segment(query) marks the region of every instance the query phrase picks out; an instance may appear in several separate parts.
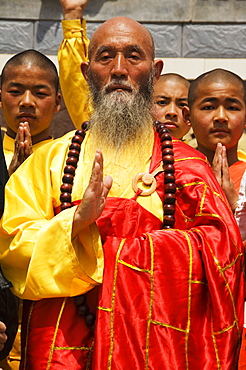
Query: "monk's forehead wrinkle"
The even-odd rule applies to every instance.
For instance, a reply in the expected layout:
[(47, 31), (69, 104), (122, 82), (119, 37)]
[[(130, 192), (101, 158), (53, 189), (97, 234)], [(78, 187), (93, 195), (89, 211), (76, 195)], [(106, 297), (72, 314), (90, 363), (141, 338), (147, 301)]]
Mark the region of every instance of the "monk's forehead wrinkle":
[(110, 44), (110, 45), (100, 45), (96, 51), (96, 56), (97, 56), (105, 52), (116, 52), (120, 51), (124, 53), (131, 52), (143, 53), (143, 51), (141, 47), (137, 44), (131, 45), (126, 45), (121, 47)]

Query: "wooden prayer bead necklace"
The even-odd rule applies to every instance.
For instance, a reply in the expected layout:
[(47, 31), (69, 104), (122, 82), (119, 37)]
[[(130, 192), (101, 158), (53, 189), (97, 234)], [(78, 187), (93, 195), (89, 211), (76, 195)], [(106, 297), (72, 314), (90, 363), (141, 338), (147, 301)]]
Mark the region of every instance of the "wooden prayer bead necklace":
[(176, 192), (175, 177), (174, 156), (172, 138), (164, 124), (160, 123), (159, 121), (155, 121), (154, 124), (159, 135), (161, 143), (162, 155), (162, 164), (164, 172), (164, 205), (163, 210), (164, 214), (163, 221), (163, 228), (168, 229), (173, 228), (175, 221), (175, 203), (176, 199), (175, 194)]
[(63, 183), (60, 188), (61, 192), (60, 198), (61, 204), (61, 211), (66, 209), (72, 207), (72, 201), (71, 196), (75, 172), (79, 158), (82, 143), (86, 134), (88, 127), (88, 123), (87, 121), (82, 124), (82, 129), (76, 131), (74, 137), (73, 135), (72, 141), (69, 147), (68, 157), (66, 161), (66, 165), (64, 169), (64, 174), (62, 179)]
[[(162, 124), (158, 121), (155, 121), (154, 124), (159, 135), (161, 143), (162, 155), (162, 163), (164, 174), (164, 208), (163, 229), (169, 229), (173, 227), (175, 222), (174, 212), (175, 214), (175, 195), (176, 191), (175, 178), (175, 174), (172, 138), (164, 124)], [(78, 162), (82, 143), (86, 134), (88, 127), (88, 123), (87, 121), (82, 124), (82, 129), (76, 131), (69, 148), (68, 156), (62, 179), (63, 182), (60, 188), (61, 192), (60, 199), (61, 203), (60, 207), (62, 211), (72, 207), (72, 201), (71, 196), (74, 177)], [(79, 315), (84, 316), (85, 321), (94, 331), (94, 325), (96, 317), (94, 313), (90, 313), (89, 307), (86, 303), (86, 295), (82, 294), (73, 298), (77, 307), (77, 311)]]
[[(82, 143), (86, 134), (88, 127), (88, 122), (84, 122), (82, 125), (82, 129), (76, 131), (71, 143), (69, 147), (68, 157), (66, 161), (66, 165), (64, 169), (64, 173), (62, 179), (63, 183), (60, 188), (61, 192), (60, 198), (61, 204), (61, 211), (72, 207), (72, 201), (71, 196), (75, 172), (79, 158)], [(85, 294), (84, 294), (74, 297), (74, 301), (77, 307), (77, 312), (80, 316), (84, 316), (84, 319), (87, 325), (94, 331), (94, 325), (96, 317), (94, 313), (90, 312), (90, 307), (86, 304), (87, 298)]]

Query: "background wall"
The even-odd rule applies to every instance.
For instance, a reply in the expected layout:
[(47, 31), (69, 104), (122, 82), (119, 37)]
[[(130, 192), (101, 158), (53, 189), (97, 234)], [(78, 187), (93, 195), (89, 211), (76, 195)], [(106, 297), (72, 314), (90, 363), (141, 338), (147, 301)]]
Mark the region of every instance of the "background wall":
[[(156, 56), (165, 60), (164, 72), (174, 72), (182, 74), (189, 79), (193, 79), (205, 71), (218, 67), (229, 69), (246, 79), (246, 0), (91, 0), (86, 9), (84, 14), (87, 19), (88, 33), (89, 37), (99, 24), (109, 18), (119, 15), (125, 15), (133, 18), (144, 24), (152, 33), (156, 46)], [(0, 70), (10, 56), (26, 49), (35, 48), (48, 56), (57, 64), (56, 56), (59, 45), (62, 40), (62, 32), (61, 25), (62, 13), (59, 0), (0, 0)], [(60, 120), (59, 112), (56, 119)], [(64, 116), (69, 121), (70, 118)]]

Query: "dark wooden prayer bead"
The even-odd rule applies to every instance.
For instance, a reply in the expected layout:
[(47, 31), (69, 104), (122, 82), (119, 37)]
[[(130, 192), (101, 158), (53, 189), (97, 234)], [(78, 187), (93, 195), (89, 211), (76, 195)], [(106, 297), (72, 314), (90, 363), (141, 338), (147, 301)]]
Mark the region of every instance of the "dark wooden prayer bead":
[(82, 138), (82, 142), (86, 134), (85, 130), (81, 130), (83, 129), (79, 130), (76, 130), (75, 135), (77, 136), (81, 136)]
[(175, 172), (175, 168), (173, 164), (165, 164), (163, 169), (164, 169), (165, 172), (174, 173)]
[(68, 157), (66, 161), (66, 164), (69, 165), (73, 166), (75, 169), (77, 166), (78, 158), (72, 157)]
[(84, 305), (86, 303), (87, 299), (85, 294), (80, 294), (82, 295), (76, 296), (75, 295), (74, 300), (76, 305)]
[(164, 148), (162, 151), (162, 156), (171, 155), (173, 156), (174, 154), (173, 149), (168, 147), (169, 148)]
[(168, 193), (164, 195), (164, 203), (173, 204), (175, 203), (176, 197), (175, 199), (175, 194), (171, 193)]
[(75, 149), (71, 149), (68, 153), (68, 157), (72, 157), (79, 158), (79, 153), (80, 155), (79, 151), (78, 151)]
[(73, 184), (73, 175), (69, 174), (64, 174), (62, 178), (62, 180), (64, 183), (68, 183)]
[(173, 146), (172, 141), (170, 140), (163, 140), (162, 145), (162, 150), (166, 148), (171, 148), (172, 150)]
[(165, 193), (173, 193), (173, 195), (176, 191), (176, 187), (175, 183), (166, 183), (164, 187)]
[(60, 188), (61, 192), (65, 193), (64, 192), (72, 193), (72, 185), (68, 183), (63, 183)]
[(95, 322), (96, 318), (96, 315), (95, 314), (90, 312), (91, 313), (88, 313), (85, 317), (85, 321), (87, 325), (91, 327)]
[(164, 215), (174, 215), (175, 211), (175, 205), (173, 204), (164, 204)]
[(71, 208), (72, 204), (68, 202), (61, 203), (61, 204), (60, 208), (61, 206), (61, 211), (65, 210), (66, 209)]
[(169, 226), (173, 226), (175, 222), (174, 216), (172, 215), (165, 215), (164, 217), (164, 221), (165, 225)]
[(86, 122), (83, 122), (81, 126), (84, 131), (85, 129), (85, 132), (88, 128), (89, 121), (88, 123), (88, 121), (84, 121)]
[(168, 130), (165, 125), (166, 124), (163, 124), (158, 121), (156, 121), (154, 125), (156, 126), (156, 129), (159, 134), (162, 132), (163, 134), (163, 132), (167, 132), (168, 134)]
[(90, 310), (88, 305), (86, 304), (82, 304), (84, 305), (78, 305), (77, 307), (77, 311), (79, 315), (83, 316), (88, 315)]
[(164, 173), (164, 184), (171, 183), (175, 183), (175, 175), (172, 173)]
[(60, 197), (60, 201), (63, 202), (67, 202), (71, 203), (71, 193), (67, 193), (65, 192), (61, 194)]
[(164, 164), (173, 164), (174, 162), (174, 157), (171, 155), (166, 155), (162, 157)]
[(161, 143), (163, 143), (165, 141), (172, 141), (172, 139), (171, 135), (167, 132), (168, 133), (163, 133), (161, 136)]
[(70, 165), (66, 165), (68, 166), (65, 166), (64, 171), (65, 174), (70, 174), (74, 176), (75, 174), (75, 167)]
[(75, 149), (76, 151), (80, 152), (81, 146), (80, 144), (76, 142), (72, 142), (69, 147), (70, 151), (71, 150)]
[(72, 143), (77, 143), (81, 145), (82, 141), (83, 141), (83, 137), (82, 137), (79, 135), (75, 135), (72, 139)]

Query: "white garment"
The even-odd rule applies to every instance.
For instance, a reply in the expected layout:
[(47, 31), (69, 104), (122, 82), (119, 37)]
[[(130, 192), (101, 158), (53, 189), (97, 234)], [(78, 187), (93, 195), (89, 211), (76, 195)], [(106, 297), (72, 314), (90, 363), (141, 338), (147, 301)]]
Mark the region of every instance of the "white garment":
[(243, 240), (246, 240), (246, 171), (245, 171), (241, 181), (239, 192), (238, 201), (238, 205), (236, 209), (234, 214), (235, 218), (240, 230), (241, 235)]

